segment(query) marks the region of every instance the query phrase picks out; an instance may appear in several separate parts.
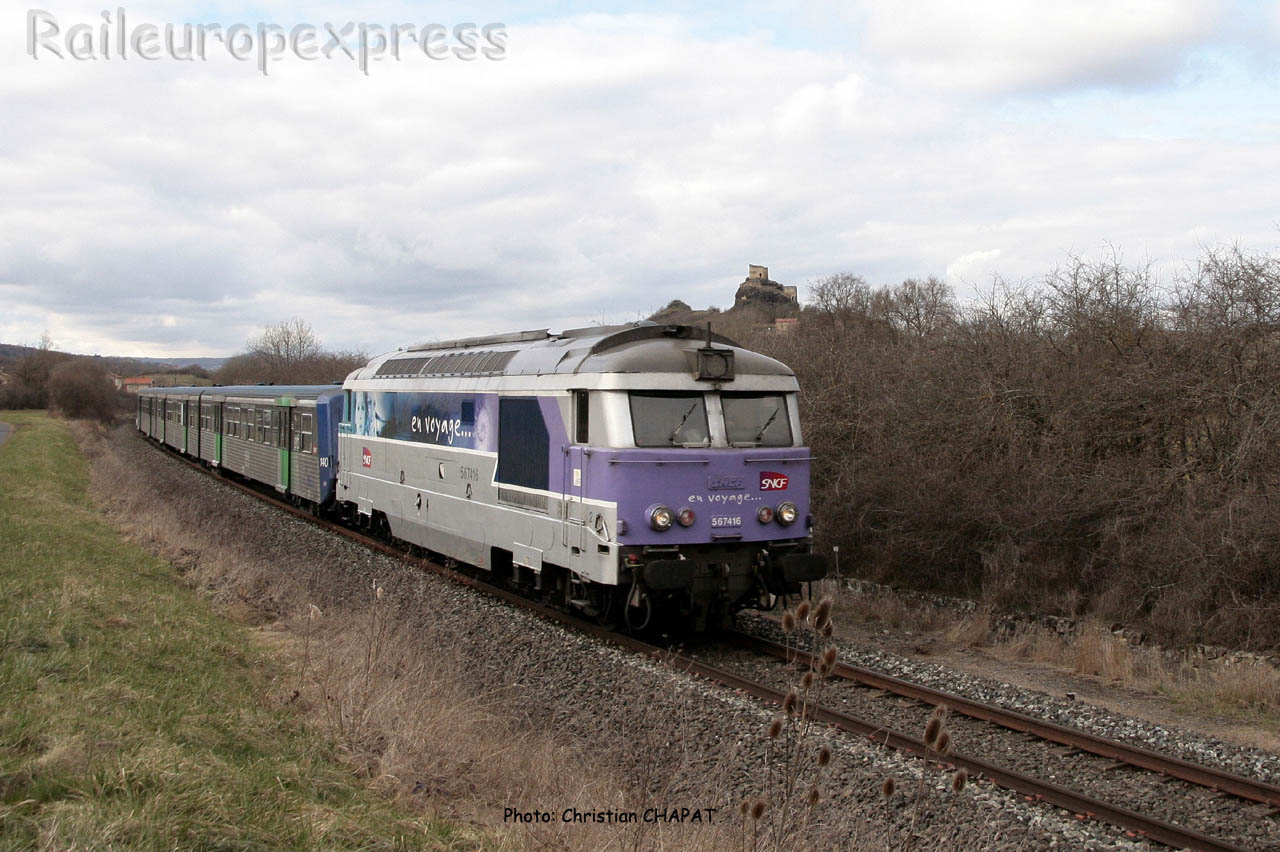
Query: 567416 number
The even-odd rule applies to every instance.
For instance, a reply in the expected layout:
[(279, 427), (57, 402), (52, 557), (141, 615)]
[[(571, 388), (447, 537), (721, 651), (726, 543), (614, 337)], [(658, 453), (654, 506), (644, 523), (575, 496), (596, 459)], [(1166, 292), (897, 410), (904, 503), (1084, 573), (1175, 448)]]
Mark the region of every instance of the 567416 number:
[(711, 525), (714, 528), (739, 527), (743, 524), (741, 516), (716, 516), (711, 518)]

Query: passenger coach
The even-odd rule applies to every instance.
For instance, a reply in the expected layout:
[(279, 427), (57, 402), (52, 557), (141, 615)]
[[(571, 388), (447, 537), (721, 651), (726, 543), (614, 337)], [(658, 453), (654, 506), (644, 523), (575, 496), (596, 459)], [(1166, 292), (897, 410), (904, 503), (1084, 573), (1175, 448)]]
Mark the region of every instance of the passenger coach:
[(332, 503), (337, 469), (336, 435), (341, 412), (342, 390), (335, 386), (218, 386), (202, 387), (151, 388), (139, 392), (137, 417), (138, 429), (158, 441), (220, 469), (275, 487), (295, 501), (319, 508)]

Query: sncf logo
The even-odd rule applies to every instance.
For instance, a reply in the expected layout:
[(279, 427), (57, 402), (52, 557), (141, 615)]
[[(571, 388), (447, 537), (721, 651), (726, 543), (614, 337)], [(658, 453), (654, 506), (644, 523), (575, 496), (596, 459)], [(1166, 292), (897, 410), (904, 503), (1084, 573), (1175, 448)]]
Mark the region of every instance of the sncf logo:
[(789, 481), (789, 477), (782, 473), (767, 471), (763, 471), (760, 475), (760, 491), (780, 491), (788, 489)]
[(373, 458), (371, 451), (365, 446), (362, 450), (362, 466), (369, 469), (372, 465)]

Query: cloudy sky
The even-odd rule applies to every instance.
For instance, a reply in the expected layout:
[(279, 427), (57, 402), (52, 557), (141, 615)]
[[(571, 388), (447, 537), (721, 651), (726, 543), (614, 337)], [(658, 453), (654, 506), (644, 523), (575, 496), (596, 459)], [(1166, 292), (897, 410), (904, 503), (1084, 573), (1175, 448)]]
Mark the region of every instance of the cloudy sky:
[[(1232, 243), (1267, 253), (1280, 249), (1280, 3), (1207, 0), (798, 2), (670, 3), (483, 2), (316, 5), (151, 2), (125, 5), (127, 31), (147, 23), (180, 25), (414, 24), (504, 24), (503, 58), (431, 59), (409, 42), (398, 60), (371, 60), (366, 74), (340, 50), (311, 62), (287, 53), (261, 71), (212, 40), (203, 61), (101, 57), (100, 26), (118, 26), (117, 6), (76, 0), (33, 0), (46, 14), (37, 27), (65, 56), (27, 48), (32, 6), (5, 1), (0, 70), (0, 342), (32, 343), (47, 329), (60, 350), (162, 356), (231, 355), (265, 325), (301, 315), (328, 346), (383, 351), (427, 339), (519, 329), (633, 320), (678, 297), (696, 306), (729, 305), (749, 263), (767, 264), (776, 280), (800, 286), (833, 272), (854, 272), (879, 285), (934, 273), (968, 294), (1000, 276), (1029, 281), (1075, 254), (1094, 258), (1110, 247), (1173, 276), (1210, 246)], [(99, 58), (73, 60), (63, 39), (75, 24), (91, 25), (76, 44)]]

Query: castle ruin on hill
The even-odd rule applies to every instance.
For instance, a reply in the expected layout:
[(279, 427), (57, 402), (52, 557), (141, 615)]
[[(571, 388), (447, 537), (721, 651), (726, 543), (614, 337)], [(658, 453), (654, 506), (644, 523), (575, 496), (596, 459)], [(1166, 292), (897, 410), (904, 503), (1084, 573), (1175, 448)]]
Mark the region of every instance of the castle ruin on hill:
[(752, 305), (767, 307), (793, 306), (798, 304), (797, 288), (793, 286), (785, 286), (768, 278), (768, 267), (749, 263), (748, 275), (735, 294), (734, 308)]

